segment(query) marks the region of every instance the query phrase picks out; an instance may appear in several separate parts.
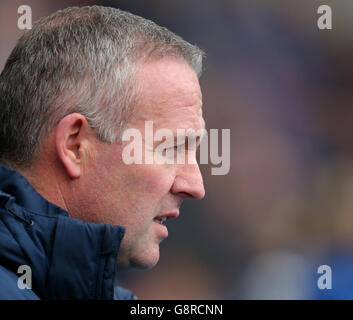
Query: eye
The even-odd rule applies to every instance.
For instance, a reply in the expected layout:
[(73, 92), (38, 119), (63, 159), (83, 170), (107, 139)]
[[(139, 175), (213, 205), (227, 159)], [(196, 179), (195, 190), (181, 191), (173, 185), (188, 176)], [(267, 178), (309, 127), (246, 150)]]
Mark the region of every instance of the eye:
[(172, 148), (177, 151), (179, 150), (183, 150), (181, 149), (185, 148), (185, 144), (178, 144), (180, 145), (176, 145), (173, 147)]

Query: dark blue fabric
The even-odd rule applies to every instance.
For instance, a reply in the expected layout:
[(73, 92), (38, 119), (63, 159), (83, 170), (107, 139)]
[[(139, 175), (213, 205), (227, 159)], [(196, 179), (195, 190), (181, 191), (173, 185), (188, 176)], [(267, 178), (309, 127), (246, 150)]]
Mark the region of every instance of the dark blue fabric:
[[(117, 257), (120, 245), (126, 229), (121, 226), (113, 226), (96, 223), (89, 223), (69, 217), (68, 212), (51, 203), (39, 195), (23, 176), (16, 171), (0, 165), (0, 299), (131, 299), (136, 298), (130, 291), (120, 287), (114, 287), (117, 265)], [(20, 265), (27, 265), (31, 267), (32, 275), (32, 289), (20, 289), (17, 283), (21, 273), (17, 273)]]

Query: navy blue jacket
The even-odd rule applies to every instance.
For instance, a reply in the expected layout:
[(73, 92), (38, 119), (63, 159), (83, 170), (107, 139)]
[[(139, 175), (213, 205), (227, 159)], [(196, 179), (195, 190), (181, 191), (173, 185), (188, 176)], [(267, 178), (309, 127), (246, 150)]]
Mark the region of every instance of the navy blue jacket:
[[(39, 195), (23, 176), (16, 171), (0, 165), (0, 299), (132, 299), (136, 297), (128, 290), (114, 285), (119, 247), (125, 232), (125, 228), (120, 226), (113, 226), (96, 223), (89, 223), (76, 219), (70, 218), (68, 212), (51, 203)], [(32, 275), (32, 289), (20, 289), (18, 278), (25, 274), (18, 271), (21, 265), (30, 266)]]

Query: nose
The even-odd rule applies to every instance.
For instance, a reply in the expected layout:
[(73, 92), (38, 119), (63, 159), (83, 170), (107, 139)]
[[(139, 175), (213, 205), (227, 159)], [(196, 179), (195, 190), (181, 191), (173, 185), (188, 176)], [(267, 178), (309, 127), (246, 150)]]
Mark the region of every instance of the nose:
[(205, 195), (205, 192), (202, 175), (199, 168), (199, 166), (196, 162), (196, 164), (188, 164), (179, 166), (178, 171), (171, 189), (171, 192), (175, 194), (183, 194), (184, 198), (202, 199)]

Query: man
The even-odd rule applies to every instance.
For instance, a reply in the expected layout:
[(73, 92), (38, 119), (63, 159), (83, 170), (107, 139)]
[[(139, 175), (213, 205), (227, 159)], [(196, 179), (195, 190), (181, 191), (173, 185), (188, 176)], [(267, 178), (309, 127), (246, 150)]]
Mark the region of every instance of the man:
[[(135, 267), (150, 268), (159, 260), (159, 244), (168, 234), (164, 220), (178, 217), (180, 204), (186, 198), (201, 199), (204, 195), (203, 181), (196, 161), (181, 163), (125, 163), (123, 153), (129, 142), (122, 139), (123, 132), (129, 128), (138, 129), (142, 135), (142, 148), (145, 154), (153, 153), (159, 142), (147, 143), (144, 129), (146, 121), (153, 121), (154, 130), (168, 128), (175, 136), (178, 129), (203, 130), (202, 98), (198, 80), (202, 67), (203, 52), (166, 29), (142, 18), (117, 9), (96, 6), (64, 9), (40, 20), (22, 36), (10, 56), (0, 77), (0, 205), (0, 299), (129, 299), (134, 297), (130, 291), (113, 285), (117, 268)], [(31, 279), (23, 272), (27, 266), (31, 272)], [(193, 157), (197, 146), (191, 147)]]

